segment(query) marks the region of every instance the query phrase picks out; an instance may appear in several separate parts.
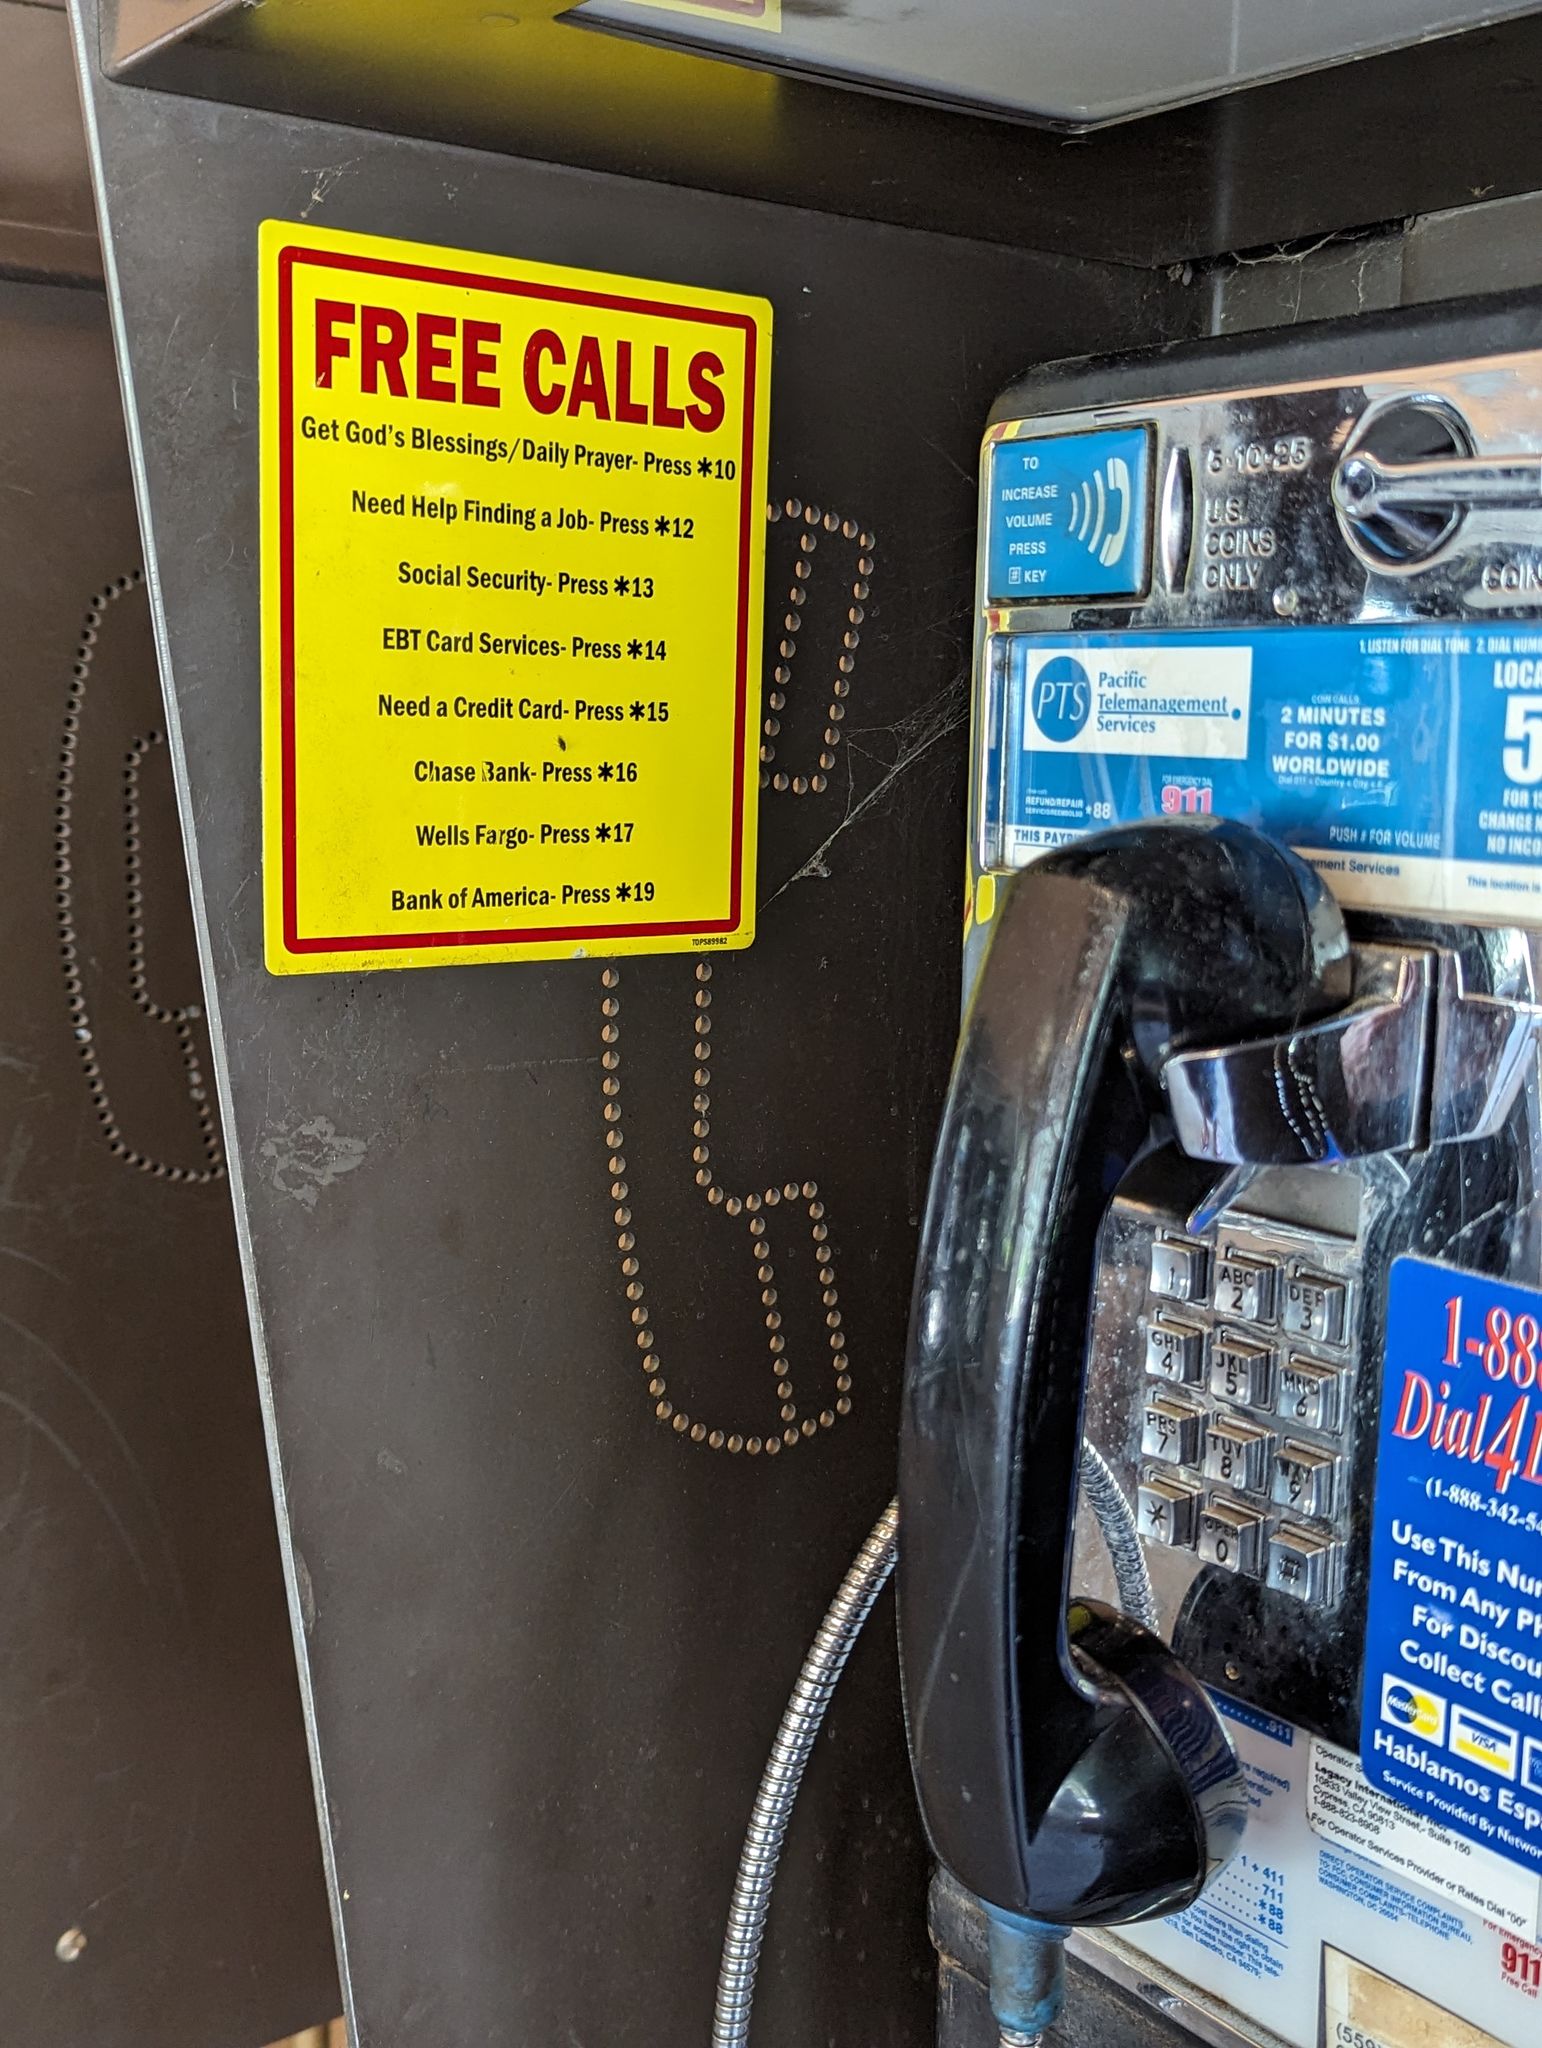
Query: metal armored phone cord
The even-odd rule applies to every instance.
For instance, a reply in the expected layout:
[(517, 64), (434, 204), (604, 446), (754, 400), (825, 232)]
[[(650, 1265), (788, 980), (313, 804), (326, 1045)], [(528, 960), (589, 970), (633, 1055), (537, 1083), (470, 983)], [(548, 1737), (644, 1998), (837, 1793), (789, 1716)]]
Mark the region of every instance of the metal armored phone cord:
[(896, 1557), (899, 1504), (890, 1501), (843, 1580), (803, 1664), (780, 1725), (759, 1786), (743, 1846), (724, 1939), (712, 2033), (713, 2048), (746, 2048), (757, 1967), (779, 1856), (807, 1762), (841, 1671), (880, 1591), (891, 1574)]
[[(899, 1510), (897, 1499), (888, 1504), (843, 1580), (806, 1657), (785, 1710), (757, 1792), (741, 1855), (723, 1944), (712, 2033), (713, 2048), (746, 2048), (760, 1952), (780, 1853), (807, 1763), (841, 1672), (896, 1559)], [(1080, 1478), (1108, 1548), (1123, 1609), (1149, 1629), (1157, 1627), (1154, 1596), (1131, 1509), (1106, 1462), (1093, 1446), (1084, 1443)], [(1033, 2037), (1003, 2035), (1003, 2048), (1027, 2048)]]
[(1091, 1442), (1083, 1441), (1080, 1465), (1080, 1482), (1087, 1504), (1091, 1507), (1110, 1557), (1121, 1610), (1153, 1634), (1160, 1633), (1156, 1601), (1135, 1518), (1123, 1491), (1103, 1455)]

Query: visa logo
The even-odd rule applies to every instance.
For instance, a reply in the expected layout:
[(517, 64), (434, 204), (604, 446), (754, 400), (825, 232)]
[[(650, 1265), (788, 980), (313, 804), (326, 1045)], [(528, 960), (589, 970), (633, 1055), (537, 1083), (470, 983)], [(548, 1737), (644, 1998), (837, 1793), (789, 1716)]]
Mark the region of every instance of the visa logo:
[(1451, 1752), (1502, 1777), (1515, 1779), (1517, 1771), (1519, 1740), (1515, 1731), (1495, 1723), (1458, 1704), (1452, 1709), (1449, 1745)]

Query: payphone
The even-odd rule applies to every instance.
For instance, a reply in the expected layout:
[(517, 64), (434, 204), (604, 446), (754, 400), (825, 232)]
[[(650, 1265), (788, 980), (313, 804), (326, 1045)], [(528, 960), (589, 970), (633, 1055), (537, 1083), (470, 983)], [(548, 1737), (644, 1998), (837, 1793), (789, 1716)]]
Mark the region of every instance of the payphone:
[[(1533, 315), (1501, 308), (1485, 321), (1442, 319), (1047, 371), (1005, 394), (983, 446), (965, 1029), (941, 1135), (914, 1302), (901, 1473), (900, 1615), (908, 1726), (927, 1831), (944, 1868), (1002, 1920), (1123, 1929), (1077, 1937), (1082, 1952), (1219, 2039), (1320, 2046), (1534, 2041), (1542, 1963), (1542, 1297), (1536, 940), (1542, 921), (1542, 363)], [(1126, 1622), (1094, 1514), (1065, 1529), (1079, 1429), (1135, 1519), (1160, 1641)]]
[(910, 1752), (930, 1846), (944, 2048), (1037, 2041), (1059, 2012), (1064, 1945), (1205, 2041), (1275, 2048), (1527, 2048), (1542, 2018), (1542, 1014), (1536, 977), (1542, 901), (1542, 356), (1533, 312), (1504, 308), (1046, 370), (1006, 393), (989, 422), (982, 460), (964, 1025), (936, 1150), (911, 1312), (897, 1506), (873, 1533), (806, 1668), (752, 1829), (729, 1939), (758, 1929), (751, 1880), (774, 1851), (828, 1689), (898, 1544), (901, 1659)]

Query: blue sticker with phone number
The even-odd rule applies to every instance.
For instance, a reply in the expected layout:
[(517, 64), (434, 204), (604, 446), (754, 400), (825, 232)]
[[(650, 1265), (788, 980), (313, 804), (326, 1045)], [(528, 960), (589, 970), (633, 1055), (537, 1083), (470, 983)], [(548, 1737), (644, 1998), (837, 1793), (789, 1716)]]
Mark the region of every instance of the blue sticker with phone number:
[(1518, 1863), (1542, 1873), (1542, 1293), (1413, 1257), (1402, 1257), (1391, 1268), (1371, 1555), (1361, 1732), (1362, 1764), (1369, 1780), (1396, 1801)]
[(980, 859), (985, 867), (1018, 867), (1052, 846), (1114, 823), (1163, 815), (1212, 814), (1243, 818), (1308, 853), (1343, 900), (1354, 904), (1498, 921), (1542, 915), (1542, 632), (1499, 626), (1284, 627), (1198, 634), (998, 636), (988, 643), (989, 709), (985, 720)]

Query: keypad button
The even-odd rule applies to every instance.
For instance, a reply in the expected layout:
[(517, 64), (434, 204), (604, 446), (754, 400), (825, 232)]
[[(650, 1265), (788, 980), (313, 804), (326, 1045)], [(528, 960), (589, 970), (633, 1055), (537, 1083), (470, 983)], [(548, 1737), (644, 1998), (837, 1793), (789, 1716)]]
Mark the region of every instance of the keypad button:
[(1271, 1497), (1278, 1504), (1305, 1516), (1327, 1519), (1333, 1515), (1337, 1501), (1340, 1460), (1335, 1454), (1310, 1445), (1287, 1440), (1278, 1453), (1274, 1468)]
[(1154, 1295), (1177, 1301), (1198, 1301), (1204, 1298), (1208, 1276), (1209, 1252), (1206, 1246), (1186, 1240), (1165, 1238), (1154, 1241), (1151, 1252), (1150, 1291)]
[(1213, 1495), (1200, 1512), (1197, 1544), (1199, 1555), (1207, 1562), (1233, 1572), (1256, 1577), (1261, 1567), (1264, 1524), (1262, 1515), (1240, 1503)]
[(1275, 1315), (1277, 1268), (1267, 1261), (1233, 1255), (1218, 1260), (1215, 1276), (1214, 1304), (1218, 1313), (1254, 1323), (1271, 1323)]
[(1158, 1472), (1144, 1474), (1137, 1488), (1137, 1517), (1139, 1532), (1147, 1540), (1177, 1547), (1192, 1548), (1195, 1540), (1200, 1490), (1177, 1477)]
[(1195, 1384), (1201, 1379), (1204, 1333), (1201, 1327), (1170, 1318), (1156, 1318), (1148, 1325), (1146, 1340), (1146, 1365), (1149, 1372), (1180, 1384)]
[(1197, 1460), (1205, 1411), (1186, 1404), (1167, 1394), (1158, 1394), (1145, 1405), (1141, 1441), (1144, 1455), (1172, 1464), (1194, 1464)]
[(1341, 1431), (1345, 1418), (1345, 1375), (1342, 1369), (1292, 1354), (1279, 1370), (1274, 1412), (1280, 1417), (1307, 1427), (1332, 1432)]
[(1336, 1345), (1343, 1342), (1346, 1324), (1347, 1288), (1343, 1283), (1310, 1273), (1298, 1273), (1285, 1276), (1280, 1321), (1287, 1334)]
[(1268, 1408), (1272, 1405), (1274, 1353), (1271, 1348), (1226, 1330), (1218, 1329), (1211, 1335), (1209, 1385), (1211, 1393), (1218, 1398), (1254, 1407)]
[(1272, 1433), (1240, 1416), (1220, 1416), (1211, 1420), (1207, 1426), (1204, 1459), (1205, 1477), (1247, 1492), (1261, 1492), (1267, 1484), (1269, 1457), (1274, 1441)]
[(1336, 1596), (1341, 1546), (1318, 1532), (1283, 1522), (1270, 1537), (1266, 1580), (1270, 1589), (1320, 1605)]

